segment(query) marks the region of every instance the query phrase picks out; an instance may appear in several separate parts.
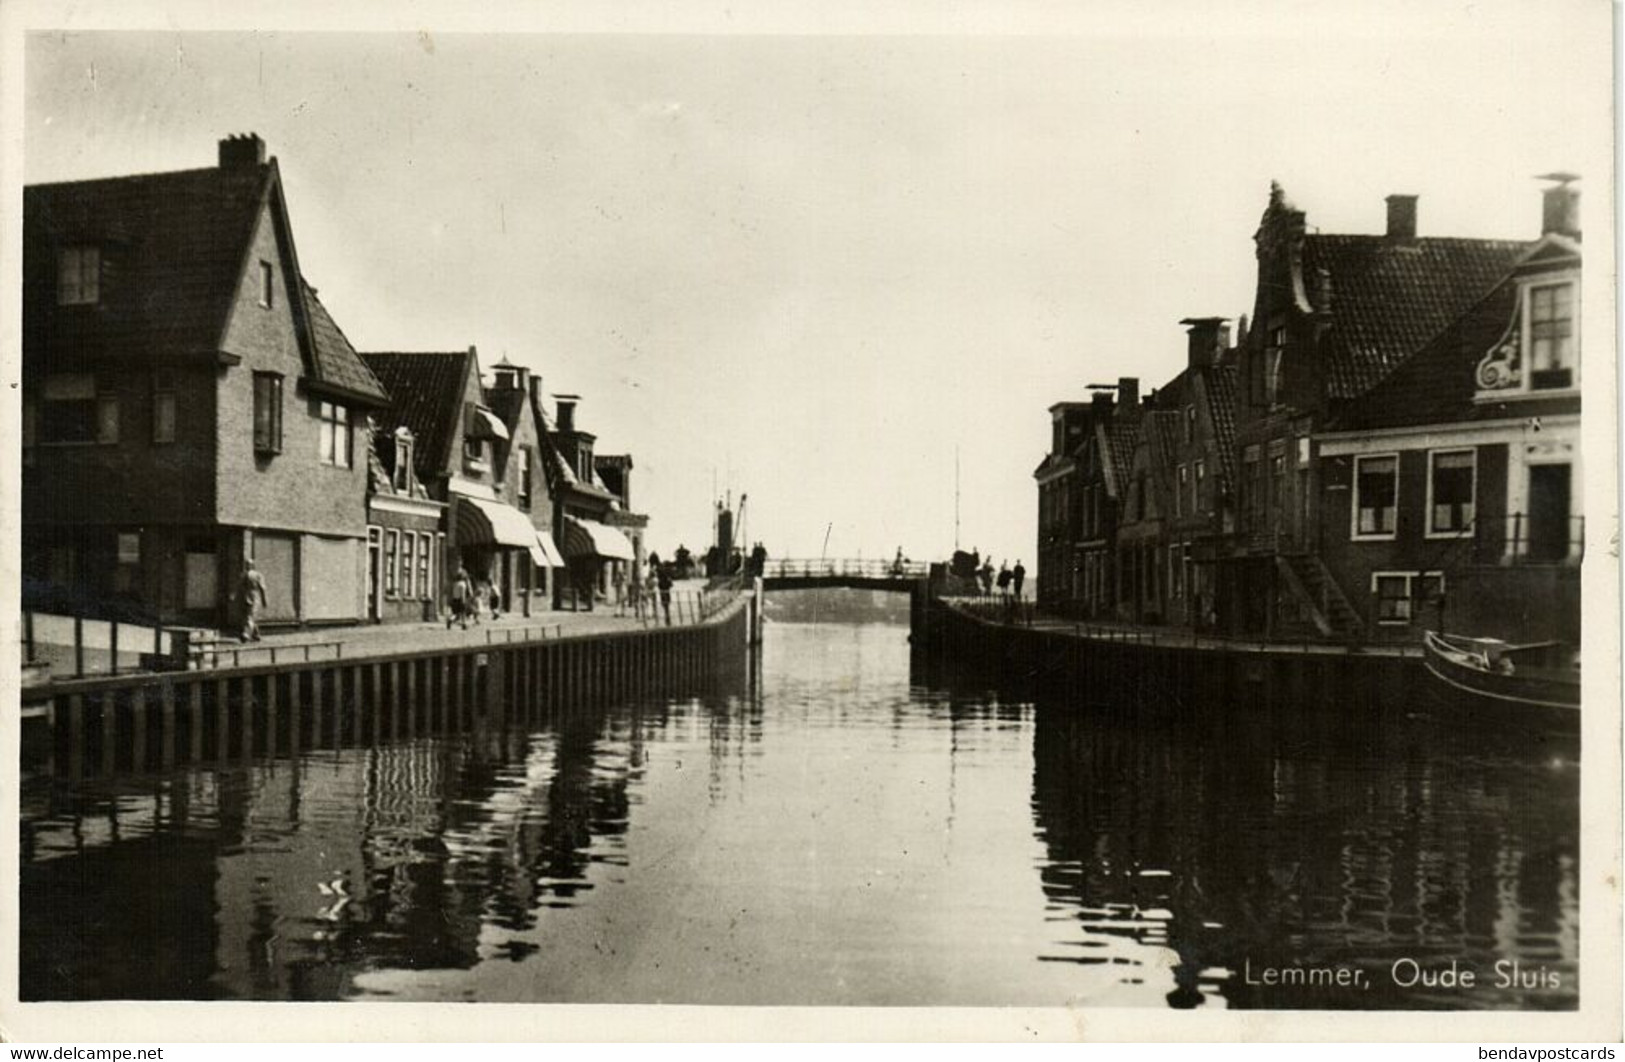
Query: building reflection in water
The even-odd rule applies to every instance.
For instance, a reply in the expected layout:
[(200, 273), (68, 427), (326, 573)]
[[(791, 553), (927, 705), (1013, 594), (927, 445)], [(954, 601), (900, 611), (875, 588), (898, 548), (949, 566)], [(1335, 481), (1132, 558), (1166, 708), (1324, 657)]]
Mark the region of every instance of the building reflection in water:
[[(1050, 857), (1041, 873), (1050, 902), (1083, 927), (1077, 962), (1102, 962), (1114, 936), (1164, 944), (1177, 955), (1168, 1002), (1175, 1007), (1194, 1007), (1219, 996), (1231, 1005), (1279, 1007), (1462, 1007), (1571, 1008), (1577, 1005), (1577, 886), (1578, 764), (1574, 744), (1533, 734), (1496, 738), (1399, 714), (1358, 724), (1332, 707), (1262, 717), (1220, 712), (1145, 720), (1081, 710), (1063, 696), (1039, 695), (1034, 746), (1034, 822)], [(1269, 968), (1339, 968), (1364, 970), (1370, 989), (1254, 985)], [(1393, 984), (1392, 965), (1409, 958), (1422, 970), (1449, 968), (1478, 971), (1474, 989)], [(1562, 985), (1498, 986), (1495, 964), (1502, 959), (1549, 971)]]
[[(706, 688), (628, 702), (527, 708), (470, 729), (360, 746), (310, 748), (291, 756), (68, 785), (34, 777), (22, 788), (21, 982), (24, 999), (576, 998), (720, 1002), (1013, 1003), (1342, 1008), (1572, 1007), (1576, 1004), (1578, 751), (1538, 733), (1497, 737), (1402, 715), (1371, 719), (1325, 706), (1258, 714), (1209, 706), (1146, 717), (1086, 708), (1065, 691), (989, 688), (985, 679), (907, 658), (905, 631), (830, 625), (777, 630), (770, 684), (749, 670)], [(1246, 970), (1339, 966), (1362, 969), (1374, 987), (1358, 993), (1247, 985)], [(1479, 970), (1476, 989), (1395, 988), (1386, 973), (1400, 959)], [(1516, 990), (1493, 987), (1496, 960), (1548, 968), (1561, 982)]]
[(671, 728), (710, 727), (713, 775), (761, 733), (760, 704), (750, 707), (748, 674), (728, 674), (698, 698), (531, 710), (502, 723), (396, 743), (310, 750), (289, 758), (69, 785), (37, 777), (26, 784), (23, 820), (21, 979), (24, 999), (338, 999), (354, 994), (353, 977), (372, 969), (466, 969), (490, 959), (524, 959), (535, 947), (517, 939), (550, 909), (569, 907), (594, 886), (594, 870), (625, 866), (617, 848), (649, 747)]

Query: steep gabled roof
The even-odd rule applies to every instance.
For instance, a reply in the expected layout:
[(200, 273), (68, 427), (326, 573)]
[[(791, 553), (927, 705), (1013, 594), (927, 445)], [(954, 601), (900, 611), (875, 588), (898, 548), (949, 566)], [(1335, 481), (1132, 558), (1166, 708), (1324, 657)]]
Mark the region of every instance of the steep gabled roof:
[[(1430, 342), (1366, 394), (1335, 409), (1329, 425), (1332, 430), (1371, 429), (1502, 418), (1512, 415), (1504, 402), (1475, 402), (1477, 364), (1516, 326), (1520, 282), (1580, 263), (1579, 246), (1565, 237), (1549, 235), (1534, 243), (1497, 285), (1469, 306)], [(1521, 399), (1517, 406), (1519, 416), (1542, 415), (1578, 403), (1575, 396)]]
[(470, 350), (447, 352), (364, 352), (359, 356), (388, 392), (393, 401), (377, 418), (379, 431), (392, 431), (403, 424), (414, 434), (414, 460), (419, 481), (429, 484), (445, 474), (450, 466), (451, 448), (457, 441), (454, 437), (474, 356)]
[[(30, 186), (24, 191), (24, 347), (53, 359), (63, 355), (212, 355), (218, 352), (240, 278), (240, 270), (269, 184), (274, 178), (274, 163), (239, 170), (205, 169)], [(93, 307), (57, 307), (54, 249), (76, 245), (95, 245), (102, 251), (102, 276), (99, 304)]]
[[(283, 250), (283, 265), (309, 390), (371, 407), (383, 404), (388, 398), (355, 357), (351, 346), (301, 276), (275, 159), (265, 163), (37, 185), (25, 189), (24, 335), (29, 357), (60, 364), (80, 357), (161, 358), (220, 355), (260, 214), (268, 207)], [(57, 306), (55, 250), (76, 245), (93, 246), (99, 251), (101, 281), (95, 306)]]
[(1371, 389), (1494, 287), (1532, 245), (1525, 241), (1435, 238), (1396, 241), (1383, 236), (1314, 234), (1303, 238), (1303, 271), (1306, 281), (1325, 271), (1330, 283), (1330, 311), (1333, 319), (1332, 342), (1327, 351), (1328, 394), (1333, 398), (1352, 398)]
[(1236, 415), (1238, 370), (1234, 364), (1223, 364), (1205, 369), (1202, 375), (1210, 419), (1214, 427), (1215, 443), (1220, 459), (1221, 486), (1227, 491), (1233, 481), (1236, 431)]
[(312, 326), (317, 376), (337, 395), (352, 395), (382, 403), (389, 402), (389, 397), (378, 378), (367, 366), (317, 296), (316, 289), (306, 282), (303, 286)]
[(1120, 409), (1114, 413), (1109, 422), (1099, 425), (1097, 429), (1097, 444), (1100, 454), (1102, 471), (1109, 495), (1114, 498), (1119, 497), (1122, 491), (1122, 479), (1128, 470), (1140, 433), (1140, 417), (1138, 413), (1129, 414)]

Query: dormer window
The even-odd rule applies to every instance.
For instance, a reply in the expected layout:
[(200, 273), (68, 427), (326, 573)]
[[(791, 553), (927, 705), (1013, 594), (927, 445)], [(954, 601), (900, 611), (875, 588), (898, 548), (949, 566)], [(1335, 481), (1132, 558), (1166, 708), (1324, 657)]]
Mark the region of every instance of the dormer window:
[(413, 437), (409, 430), (403, 427), (397, 430), (394, 437), (394, 466), (391, 479), (392, 487), (401, 494), (411, 494), (413, 486)]
[(1478, 402), (1488, 402), (1574, 390), (1579, 384), (1579, 349), (1576, 325), (1579, 314), (1578, 269), (1534, 278), (1520, 286), (1515, 314), (1500, 338), (1479, 360), (1474, 375)]
[(1533, 286), (1528, 293), (1529, 316), (1530, 390), (1567, 389), (1574, 385), (1574, 318), (1573, 301), (1574, 285), (1569, 282)]
[(98, 247), (72, 247), (61, 249), (58, 256), (58, 279), (57, 292), (59, 305), (91, 305), (99, 303), (100, 252)]

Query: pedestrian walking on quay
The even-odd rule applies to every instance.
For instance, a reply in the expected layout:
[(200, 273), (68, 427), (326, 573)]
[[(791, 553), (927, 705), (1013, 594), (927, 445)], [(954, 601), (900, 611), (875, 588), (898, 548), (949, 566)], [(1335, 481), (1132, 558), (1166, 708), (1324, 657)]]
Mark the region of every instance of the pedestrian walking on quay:
[(455, 620), (462, 629), (467, 629), (468, 614), (472, 604), (472, 589), (467, 570), (460, 565), (458, 569), (450, 590), (450, 599), (451, 609), (447, 619), (447, 630)]
[(671, 596), (673, 580), (668, 566), (663, 565), (658, 568), (657, 583), (660, 605), (664, 615), (666, 625), (671, 626)]
[(263, 576), (258, 572), (253, 559), (245, 559), (243, 573), (240, 585), (240, 595), (243, 613), (242, 641), (260, 641), (258, 622), (262, 609), (269, 605)]
[(1019, 601), (1022, 595), (1022, 590), (1026, 574), (1026, 570), (1019, 558), (1012, 572), (1011, 579), (1015, 598)]

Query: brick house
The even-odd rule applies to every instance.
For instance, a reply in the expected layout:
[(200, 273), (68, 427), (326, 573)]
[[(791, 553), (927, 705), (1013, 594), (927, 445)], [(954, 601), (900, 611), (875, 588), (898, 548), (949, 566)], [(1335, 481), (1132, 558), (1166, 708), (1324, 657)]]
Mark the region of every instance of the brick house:
[(1228, 552), (1235, 532), (1233, 489), (1235, 351), (1229, 347), (1228, 325), (1222, 318), (1191, 318), (1181, 322), (1187, 326), (1187, 368), (1147, 398), (1123, 482), (1126, 490), (1117, 518), (1118, 617), (1138, 622), (1207, 627), (1213, 623), (1218, 610), (1216, 560)]
[(1082, 533), (1082, 497), (1078, 459), (1092, 425), (1090, 403), (1062, 402), (1051, 406), (1052, 435), (1051, 448), (1034, 472), (1039, 494), (1036, 597), (1040, 607), (1061, 611), (1082, 595), (1078, 580), (1076, 547)]
[(1237, 535), (1227, 555), (1220, 558), (1218, 593), (1222, 626), (1233, 632), (1262, 635), (1351, 637), (1368, 635), (1358, 601), (1364, 593), (1326, 565), (1326, 539), (1348, 531), (1333, 519), (1322, 519), (1316, 436), (1341, 410), (1369, 394), (1497, 285), (1532, 245), (1522, 241), (1417, 237), (1415, 196), (1388, 196), (1388, 227), (1382, 236), (1310, 233), (1304, 217), (1275, 185), (1255, 237), (1258, 276), (1252, 326), (1240, 342), (1236, 415)]
[[(503, 464), (512, 440), (505, 422), (486, 404), (476, 348), (461, 352), (365, 352), (360, 355), (396, 399), (377, 419), (380, 437), (411, 440), (408, 448), (379, 446), (380, 460), (392, 478), (405, 461), (427, 499), (445, 504), (445, 515), (427, 567), (423, 561), (424, 537), (401, 528), (374, 524), (381, 539), (375, 584), (385, 600), (443, 601), (446, 587), (460, 565), (475, 582), (488, 582), (501, 592), (504, 609), (512, 606), (532, 567), (546, 568), (550, 562), (530, 516), (519, 508), (507, 472), (518, 483), (518, 470)], [(401, 618), (410, 617), (413, 606), (401, 608)]]
[(607, 598), (618, 580), (624, 585), (640, 557), (626, 533), (610, 523), (621, 508), (620, 498), (599, 481), (594, 456), (595, 435), (577, 427), (575, 415), (580, 397), (563, 393), (556, 397), (556, 420), (547, 424), (553, 459), (554, 487), (557, 499), (558, 531), (569, 578), (560, 581), (554, 600), (558, 607), (567, 593), (574, 608), (592, 608), (596, 599)]
[(1521, 641), (1555, 637), (1577, 643), (1580, 623), (1579, 568), (1584, 546), (1579, 443), (1581, 364), (1579, 334), (1581, 252), (1577, 195), (1567, 175), (1558, 175), (1558, 184), (1545, 192), (1542, 237), (1524, 249), (1497, 284), (1404, 364), (1360, 398), (1337, 409), (1316, 438), (1325, 528), (1321, 552), (1374, 634), (1413, 637), (1418, 625)]
[(1128, 468), (1140, 434), (1142, 413), (1137, 378), (1121, 378), (1115, 387), (1115, 398), (1106, 387), (1096, 391), (1090, 405), (1090, 424), (1082, 445), (1075, 453), (1079, 499), (1079, 530), (1073, 551), (1077, 586), (1070, 612), (1083, 619), (1118, 619), (1121, 590), (1118, 552), (1118, 530), (1128, 491)]
[(254, 558), (268, 585), (267, 623), (353, 622), (364, 614), (366, 455), (356, 437), (366, 413), (387, 403), (386, 391), (356, 355), (301, 273), (277, 162), (256, 135), (223, 139), (212, 168), (32, 186), (24, 191), (22, 558), (25, 602), (37, 608), (224, 627), (240, 619), (236, 589), (245, 558)]
[(525, 616), (551, 611), (554, 584), (566, 565), (555, 540), (553, 491), (547, 474), (550, 446), (541, 412), (541, 379), (504, 358), (493, 367), (493, 384), (485, 390), (486, 402), (508, 430), (508, 438), (495, 443), (496, 476), (500, 493), (532, 523), (540, 549), (540, 557), (534, 551), (514, 554), (503, 579), (512, 611)]

